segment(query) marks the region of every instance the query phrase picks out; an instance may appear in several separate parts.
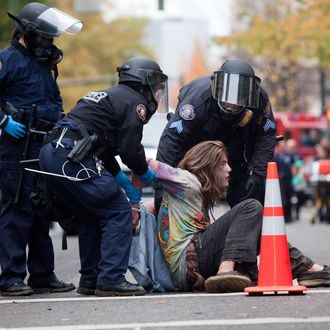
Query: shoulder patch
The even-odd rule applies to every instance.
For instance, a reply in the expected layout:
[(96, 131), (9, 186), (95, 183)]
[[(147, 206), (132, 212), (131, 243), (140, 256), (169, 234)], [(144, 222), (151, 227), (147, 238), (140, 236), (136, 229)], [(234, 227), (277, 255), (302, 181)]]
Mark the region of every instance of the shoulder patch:
[(104, 92), (90, 92), (86, 94), (83, 98), (84, 99), (90, 100), (97, 103), (102, 99), (106, 97), (108, 95)]
[(0, 71), (2, 68), (2, 62), (0, 60)]
[(182, 120), (180, 118), (180, 120), (172, 122), (170, 126), (169, 127), (169, 128), (173, 128), (176, 129), (177, 133), (180, 134), (183, 130)]
[(136, 109), (136, 111), (139, 117), (142, 121), (145, 121), (146, 120), (146, 116), (147, 112), (145, 105), (141, 104), (139, 104)]
[(271, 106), (270, 101), (268, 101), (263, 111), (263, 113), (264, 117), (268, 118), (270, 116), (271, 110)]
[(275, 122), (274, 122), (268, 118), (265, 123), (263, 127), (264, 131), (266, 132), (271, 129), (274, 130), (276, 129), (276, 125)]
[(187, 120), (191, 120), (195, 117), (195, 113), (194, 108), (191, 104), (186, 104), (182, 106), (179, 111), (179, 115), (184, 119)]

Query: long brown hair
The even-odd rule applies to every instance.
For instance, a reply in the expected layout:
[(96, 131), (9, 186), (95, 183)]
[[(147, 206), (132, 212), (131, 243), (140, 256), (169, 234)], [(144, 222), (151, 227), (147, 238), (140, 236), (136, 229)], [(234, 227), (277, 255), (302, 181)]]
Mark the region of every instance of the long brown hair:
[(227, 154), (224, 144), (220, 141), (205, 141), (196, 145), (187, 152), (184, 157), (178, 165), (179, 168), (186, 170), (195, 175), (201, 183), (202, 189), (204, 212), (208, 212), (219, 200), (225, 197), (228, 188), (223, 186), (219, 180), (219, 176), (216, 173), (215, 169), (219, 168), (221, 162)]

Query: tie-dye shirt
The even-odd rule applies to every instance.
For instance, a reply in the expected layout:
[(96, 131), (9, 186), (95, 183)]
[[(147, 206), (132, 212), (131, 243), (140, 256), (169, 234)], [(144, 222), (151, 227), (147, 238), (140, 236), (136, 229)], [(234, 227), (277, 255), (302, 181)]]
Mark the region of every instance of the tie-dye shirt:
[(164, 189), (164, 194), (158, 217), (158, 237), (163, 254), (169, 266), (175, 285), (184, 291), (186, 287), (186, 248), (191, 241), (194, 233), (209, 226), (209, 220), (203, 216), (202, 207), (202, 202), (201, 185), (196, 176), (189, 172), (178, 168), (174, 168), (168, 165), (158, 161), (153, 160), (148, 164), (155, 172), (158, 179)]

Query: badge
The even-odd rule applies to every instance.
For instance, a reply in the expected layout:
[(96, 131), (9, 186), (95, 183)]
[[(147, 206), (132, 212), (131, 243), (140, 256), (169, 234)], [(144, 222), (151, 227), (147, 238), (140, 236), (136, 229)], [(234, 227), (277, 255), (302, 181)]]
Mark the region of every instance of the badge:
[(186, 120), (190, 120), (194, 119), (195, 115), (194, 107), (190, 104), (185, 104), (187, 105), (182, 106), (179, 111), (179, 115), (184, 119)]
[(139, 117), (142, 121), (145, 121), (146, 119), (146, 114), (147, 112), (146, 108), (143, 104), (139, 104), (136, 109), (136, 111)]
[(276, 127), (275, 122), (271, 121), (273, 120), (267, 119), (263, 127), (265, 132), (266, 132), (271, 129), (275, 130)]
[(271, 105), (269, 101), (268, 102), (265, 107), (263, 113), (264, 117), (268, 118), (270, 116), (271, 112)]
[(83, 98), (84, 99), (90, 100), (97, 103), (102, 99), (106, 97), (108, 95), (104, 92), (90, 92), (86, 94)]
[(170, 126), (168, 127), (170, 128), (174, 128), (176, 129), (178, 134), (180, 134), (183, 130), (182, 120), (180, 120), (172, 122)]

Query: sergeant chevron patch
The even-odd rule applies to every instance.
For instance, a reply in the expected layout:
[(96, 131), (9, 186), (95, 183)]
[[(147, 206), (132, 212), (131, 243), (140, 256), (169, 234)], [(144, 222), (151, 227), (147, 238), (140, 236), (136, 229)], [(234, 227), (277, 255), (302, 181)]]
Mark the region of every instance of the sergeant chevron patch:
[(276, 127), (275, 122), (269, 119), (267, 119), (263, 127), (265, 132), (266, 132), (271, 129), (275, 130)]
[(182, 120), (180, 120), (172, 122), (170, 126), (168, 127), (170, 128), (174, 128), (176, 129), (178, 134), (180, 134), (183, 130)]

